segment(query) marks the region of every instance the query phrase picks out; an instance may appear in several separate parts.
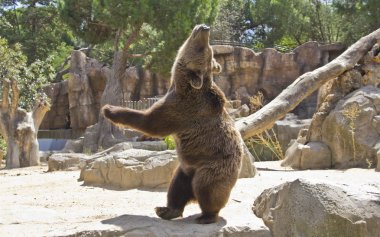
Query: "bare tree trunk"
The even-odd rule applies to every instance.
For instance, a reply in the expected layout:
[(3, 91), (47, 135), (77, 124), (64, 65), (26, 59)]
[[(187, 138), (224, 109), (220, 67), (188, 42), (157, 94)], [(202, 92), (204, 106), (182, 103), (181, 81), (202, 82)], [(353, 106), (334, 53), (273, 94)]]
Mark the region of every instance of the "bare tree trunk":
[[(124, 96), (123, 93), (122, 80), (125, 76), (125, 72), (128, 64), (128, 58), (131, 56), (128, 51), (132, 43), (136, 41), (139, 35), (141, 25), (133, 30), (124, 44), (123, 50), (119, 52), (118, 49), (118, 43), (122, 32), (118, 32), (115, 41), (115, 49), (116, 51), (114, 55), (112, 70), (111, 76), (108, 78), (105, 89), (102, 95), (101, 102), (101, 107), (107, 104), (115, 105), (119, 106), (122, 105), (122, 101)], [(99, 121), (96, 125), (98, 130), (98, 147), (107, 148), (123, 140), (124, 138), (123, 131), (117, 127), (113, 125), (101, 114), (99, 116)]]
[[(123, 94), (122, 85), (121, 79), (123, 78), (127, 63), (123, 56), (121, 52), (116, 52), (114, 58), (113, 66), (111, 76), (107, 80), (106, 86), (101, 99), (101, 107), (107, 104), (116, 105), (120, 106), (122, 103)], [(99, 132), (98, 143), (98, 147), (102, 147), (106, 148), (114, 145), (117, 140), (123, 138), (123, 134), (121, 130), (117, 127), (113, 125), (100, 113), (99, 118), (98, 126)]]
[(19, 147), (17, 143), (16, 142), (15, 138), (11, 137), (9, 137), (7, 141), (7, 145), (6, 162), (6, 167), (10, 169), (11, 168), (19, 168), (20, 166), (20, 158), (19, 160), (20, 152)]
[(6, 168), (15, 168), (39, 165), (39, 145), (37, 139), (38, 130), (42, 120), (47, 111), (50, 109), (50, 105), (46, 101), (42, 101), (36, 105), (32, 112), (27, 112), (23, 109), (17, 108), (14, 112), (7, 107), (0, 107), (0, 121), (1, 127), (0, 131), (1, 133), (7, 141)]
[(311, 72), (305, 73), (299, 77), (279, 95), (273, 100), (257, 112), (236, 122), (236, 126), (241, 133), (243, 138), (245, 139), (262, 132), (271, 127), (278, 120), (285, 116), (290, 111), (296, 107), (303, 100), (315, 91), (321, 86), (329, 80), (338, 76), (347, 70), (351, 69), (373, 46), (380, 38), (380, 29), (379, 29), (364, 37), (363, 37), (349, 48), (341, 55), (331, 62)]

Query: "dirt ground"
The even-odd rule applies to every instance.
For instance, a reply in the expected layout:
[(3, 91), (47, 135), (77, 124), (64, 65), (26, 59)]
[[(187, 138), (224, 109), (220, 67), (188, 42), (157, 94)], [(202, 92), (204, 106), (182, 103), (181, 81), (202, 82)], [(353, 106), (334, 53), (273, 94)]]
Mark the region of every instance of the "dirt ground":
[(254, 233), (258, 236), (271, 236), (263, 221), (252, 214), (251, 207), (255, 199), (263, 190), (285, 182), (301, 178), (314, 182), (332, 184), (343, 188), (351, 195), (356, 197), (372, 199), (376, 198), (380, 200), (380, 172), (376, 172), (372, 169), (325, 170), (309, 171), (294, 171), (281, 168), (278, 162), (255, 162), (255, 166), (260, 170), (256, 177), (247, 179), (240, 179), (233, 190), (229, 203), (220, 213), (222, 217), (218, 224), (213, 224), (205, 226), (194, 224), (194, 219), (201, 209), (194, 203), (185, 208), (184, 219), (166, 221), (156, 218), (153, 207), (166, 205), (166, 190), (145, 190), (141, 189), (121, 190), (110, 187), (99, 187), (85, 186), (77, 180), (79, 176), (79, 171), (68, 171), (46, 172), (47, 166), (34, 167), (9, 170), (0, 170), (0, 236), (117, 236), (128, 233), (128, 236), (190, 236), (208, 236), (218, 232), (231, 233), (227, 236), (250, 236)]

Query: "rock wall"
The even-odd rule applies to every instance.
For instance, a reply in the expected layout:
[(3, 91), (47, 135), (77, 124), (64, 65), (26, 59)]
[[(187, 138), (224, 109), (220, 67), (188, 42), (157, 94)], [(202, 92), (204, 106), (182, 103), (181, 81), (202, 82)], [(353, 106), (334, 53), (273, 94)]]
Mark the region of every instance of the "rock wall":
[(109, 68), (104, 66), (94, 59), (87, 58), (85, 54), (79, 51), (73, 51), (71, 58), (71, 66), (68, 79), (62, 82), (55, 83), (46, 88), (45, 91), (51, 100), (52, 108), (45, 116), (40, 128), (41, 129), (66, 129), (70, 128), (78, 130), (83, 130), (87, 127), (97, 122), (99, 110), (100, 110), (100, 99), (104, 90), (107, 78), (110, 72)]
[[(319, 67), (325, 64), (338, 55), (344, 48), (341, 44), (322, 46), (315, 42), (310, 42), (300, 46), (290, 53), (281, 53), (273, 49), (266, 49), (259, 53), (247, 48), (222, 45), (213, 45), (215, 59), (223, 66), (223, 71), (215, 79), (216, 83), (221, 87), (228, 98), (239, 99), (244, 103), (249, 103), (249, 97), (261, 90), (267, 102), (274, 98), (300, 75)], [(110, 69), (94, 59), (88, 58), (82, 52), (74, 51), (72, 55), (69, 80), (53, 84), (45, 90), (52, 101), (52, 108), (45, 117), (40, 129), (62, 129), (66, 128), (83, 129), (97, 122), (101, 96), (110, 73)], [(169, 86), (169, 79), (143, 69), (135, 67), (126, 68), (125, 78), (122, 79), (124, 95), (123, 101), (130, 100), (137, 100), (165, 94)], [(294, 112), (302, 118), (311, 116), (315, 109), (316, 103), (316, 93), (299, 105)]]
[[(340, 44), (335, 44), (322, 46), (315, 42), (308, 42), (298, 47), (289, 53), (281, 53), (274, 49), (269, 48), (257, 53), (247, 48), (237, 47), (222, 45), (213, 45), (214, 56), (218, 62), (222, 65), (223, 69), (222, 73), (217, 76), (215, 80), (225, 93), (229, 97), (233, 99), (241, 99), (243, 103), (247, 103), (249, 96), (255, 95), (258, 91), (262, 92), (267, 102), (273, 99), (289, 85), (299, 76), (306, 72), (311, 71), (327, 63), (339, 55), (345, 48)], [(298, 106), (294, 112), (301, 118), (311, 117), (314, 112), (316, 105), (316, 92), (311, 97), (307, 99)]]

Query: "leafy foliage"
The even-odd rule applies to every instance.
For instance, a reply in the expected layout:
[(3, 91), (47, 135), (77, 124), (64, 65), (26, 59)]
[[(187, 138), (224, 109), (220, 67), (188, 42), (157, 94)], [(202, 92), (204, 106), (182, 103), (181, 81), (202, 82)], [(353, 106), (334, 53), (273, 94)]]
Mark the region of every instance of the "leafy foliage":
[(47, 99), (45, 94), (43, 91), (43, 87), (49, 83), (53, 81), (55, 75), (55, 71), (52, 65), (53, 57), (50, 56), (44, 61), (37, 60), (28, 66), (25, 71), (25, 74), (20, 78), (19, 83), (21, 96), (20, 99), (20, 107), (30, 110), (35, 102), (43, 97), (45, 101)]
[(258, 0), (251, 3), (251, 29), (253, 41), (261, 42), (266, 46), (271, 46), (278, 45), (288, 47), (293, 47), (310, 40), (315, 40), (324, 43), (330, 43), (338, 41), (341, 36), (339, 29), (340, 19), (332, 7), (331, 1), (323, 0), (276, 0), (270, 1), (262, 0)]
[(376, 0), (334, 0), (333, 5), (337, 12), (341, 18), (341, 23), (340, 27), (342, 32), (344, 32), (343, 41), (350, 44), (354, 42), (361, 37), (375, 30), (380, 27), (380, 1)]
[(220, 3), (218, 14), (214, 23), (211, 29), (211, 39), (214, 40), (239, 41), (240, 41), (243, 33), (245, 22), (245, 9), (243, 0), (230, 1), (226, 0), (221, 0)]
[(176, 149), (176, 145), (173, 137), (172, 136), (168, 136), (164, 138), (164, 141), (167, 146), (168, 149), (170, 150), (174, 150)]
[[(73, 42), (73, 37), (67, 27), (62, 22), (59, 17), (56, 5), (56, 1), (52, 0), (21, 0), (17, 1), (2, 1), (0, 4), (0, 36), (7, 39), (10, 45), (17, 43), (22, 44), (22, 52), (27, 56), (28, 64), (37, 60), (44, 60), (53, 53), (59, 54), (60, 50), (66, 51), (66, 48), (72, 48)], [(62, 62), (56, 62), (55, 68)]]
[[(216, 15), (216, 11), (218, 4), (218, 0), (209, 0), (205, 1), (195, 0), (183, 1), (157, 0), (143, 0), (139, 1), (127, 0), (123, 1), (113, 0), (85, 0), (81, 1), (71, 0), (60, 0), (59, 7), (62, 18), (70, 27), (74, 33), (87, 43), (93, 45), (97, 45), (104, 44), (113, 45), (115, 52), (120, 49), (132, 54), (141, 54), (146, 57), (136, 60), (132, 60), (137, 64), (142, 64), (146, 66), (162, 73), (168, 73), (174, 59), (176, 51), (180, 45), (188, 35), (194, 25), (201, 23), (212, 23)], [(130, 38), (134, 31), (139, 31), (138, 36), (134, 39)], [(132, 44), (125, 45), (129, 38), (132, 40)]]
[[(39, 96), (43, 96), (42, 89), (45, 85), (53, 79), (54, 75), (54, 69), (51, 65), (52, 58), (50, 57), (45, 61), (38, 60), (27, 66), (27, 57), (23, 53), (21, 49), (23, 47), (19, 44), (15, 44), (13, 47), (9, 47), (7, 40), (0, 38), (0, 58), (3, 60), (0, 60), (0, 88), (3, 88), (6, 82), (14, 81), (18, 85), (20, 92), (20, 99), (19, 106), (25, 109), (31, 109), (33, 103)], [(1, 89), (0, 94), (1, 96), (3, 92), (3, 89)]]
[(251, 42), (254, 48), (259, 49), (266, 47), (275, 47), (282, 51), (286, 51), (310, 40), (322, 43), (327, 43), (342, 42), (348, 45), (356, 41), (362, 36), (371, 32), (380, 26), (380, 1), (374, 0), (363, 0), (359, 1), (351, 0), (273, 0), (269, 1), (265, 0), (245, 0), (245, 8), (249, 9), (245, 14), (246, 26), (242, 39), (245, 41)]

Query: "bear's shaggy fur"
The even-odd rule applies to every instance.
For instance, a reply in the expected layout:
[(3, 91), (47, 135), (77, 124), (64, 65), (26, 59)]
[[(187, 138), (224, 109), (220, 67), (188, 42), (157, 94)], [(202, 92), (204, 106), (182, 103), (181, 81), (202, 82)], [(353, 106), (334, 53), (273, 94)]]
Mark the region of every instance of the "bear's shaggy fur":
[(217, 222), (219, 211), (226, 205), (231, 191), (237, 180), (243, 153), (241, 136), (234, 126), (234, 122), (227, 113), (224, 107), (226, 99), (223, 93), (213, 81), (213, 73), (220, 73), (221, 67), (213, 57), (213, 51), (209, 44), (209, 27), (205, 25), (197, 25), (190, 36), (180, 48), (172, 69), (171, 86), (165, 97), (158, 101), (149, 110), (141, 111), (107, 105), (103, 107), (103, 114), (114, 123), (130, 127), (152, 136), (162, 136), (173, 135), (176, 142), (176, 147), (180, 163), (170, 184), (167, 197), (167, 207), (156, 207), (156, 214), (164, 219), (173, 219), (181, 216), (187, 203), (193, 200), (198, 202), (203, 213), (196, 221), (203, 224)]

